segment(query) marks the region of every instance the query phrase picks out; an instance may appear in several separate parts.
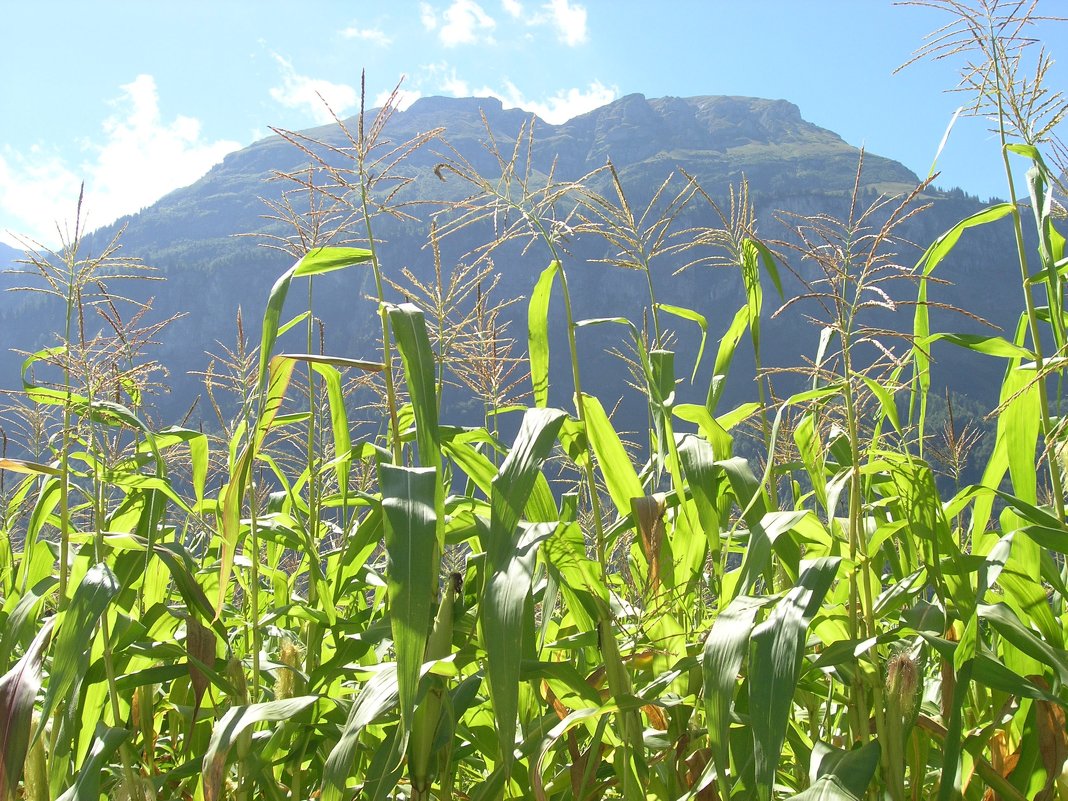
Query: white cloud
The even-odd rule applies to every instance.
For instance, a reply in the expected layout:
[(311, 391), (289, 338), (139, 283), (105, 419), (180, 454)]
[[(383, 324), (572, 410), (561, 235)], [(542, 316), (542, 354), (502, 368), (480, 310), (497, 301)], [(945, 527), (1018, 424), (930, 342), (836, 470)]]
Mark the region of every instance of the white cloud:
[(450, 74), (444, 77), (439, 84), (439, 88), (443, 91), (455, 97), (464, 97), (471, 96), (472, 92), (468, 83), (457, 76), (455, 69), (453, 69)]
[(502, 0), (501, 4), (504, 10), (513, 18), (520, 19), (523, 17), (524, 10), (522, 4), (517, 0)]
[(496, 23), (475, 0), (454, 0), (443, 13), (444, 23), (439, 32), (439, 38), (446, 47), (452, 47), (463, 44), (474, 44), (483, 40), (487, 40)]
[(427, 84), (432, 84), (436, 90), (450, 96), (459, 97), (465, 97), (472, 96), (470, 85), (467, 81), (459, 77), (455, 68), (446, 61), (428, 64), (423, 66), (417, 81), (420, 85)]
[(447, 61), (425, 64), (416, 80), (416, 84), (421, 87), (430, 87), (439, 92), (456, 97), (493, 97), (499, 99), (505, 107), (522, 109), (533, 112), (547, 122), (558, 124), (611, 102), (620, 96), (618, 87), (605, 85), (599, 81), (593, 81), (584, 88), (576, 87), (559, 90), (553, 94), (540, 100), (526, 97), (515, 83), (506, 79), (501, 89), (488, 85), (474, 86), (457, 74), (457, 69)]
[(297, 73), (291, 62), (275, 52), (271, 54), (280, 66), (282, 75), (282, 84), (269, 90), (271, 97), (282, 105), (292, 108), (304, 108), (317, 124), (326, 124), (334, 120), (329, 111), (324, 104), (324, 100), (339, 117), (343, 117), (357, 105), (360, 93), (354, 88), (346, 84), (335, 83), (322, 79), (315, 79)]
[(392, 38), (380, 29), (374, 28), (360, 28), (354, 25), (346, 28), (341, 31), (341, 36), (348, 39), (357, 39), (370, 42), (385, 47), (389, 46), (392, 42)]
[(56, 244), (56, 216), (73, 220), (80, 184), (84, 179), (86, 223), (93, 229), (151, 204), (168, 192), (193, 182), (228, 153), (241, 147), (240, 143), (226, 140), (207, 141), (202, 137), (200, 120), (181, 115), (168, 122), (162, 119), (156, 82), (151, 75), (141, 74), (131, 83), (122, 86), (122, 95), (114, 104), (117, 111), (102, 123), (103, 144), (85, 144), (85, 160), (74, 166), (56, 152), (37, 145), (24, 154), (6, 146), (0, 154), (0, 211), (10, 222), (5, 225), (46, 244)]
[[(395, 106), (398, 110), (404, 110), (421, 97), (422, 93), (418, 90), (398, 89), (394, 100)], [(383, 91), (376, 96), (371, 107), (378, 108), (382, 108), (389, 99), (392, 92), (388, 91)]]
[(437, 27), (437, 17), (434, 9), (428, 2), (420, 2), (420, 20), (426, 30), (431, 31)]
[(559, 40), (569, 46), (574, 46), (587, 41), (587, 12), (584, 6), (577, 4), (572, 5), (568, 0), (551, 0), (543, 7), (549, 12), (553, 23), (557, 30)]
[(554, 124), (560, 124), (574, 117), (595, 109), (616, 99), (619, 93), (616, 87), (608, 87), (597, 81), (591, 82), (585, 90), (575, 87), (561, 90), (543, 100), (535, 100), (524, 97), (518, 87), (510, 81), (506, 81), (504, 92), (496, 91), (486, 87), (473, 93), (476, 96), (493, 96), (499, 98), (506, 107), (516, 107), (534, 113), (547, 122)]

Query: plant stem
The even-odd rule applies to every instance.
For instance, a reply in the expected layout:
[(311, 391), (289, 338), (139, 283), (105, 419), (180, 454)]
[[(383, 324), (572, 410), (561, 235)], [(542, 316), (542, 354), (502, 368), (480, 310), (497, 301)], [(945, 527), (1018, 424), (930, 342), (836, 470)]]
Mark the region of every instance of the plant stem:
[(371, 253), (371, 262), (379, 307), (378, 311), (381, 323), (384, 370), (384, 377), (392, 434), (390, 438), (395, 465), (401, 465), (401, 446), (395, 390), (392, 371), (393, 361), (391, 334), (385, 304), (384, 287), (376, 244), (372, 228), (370, 215), (368, 208), (369, 199), (366, 179), (364, 175), (363, 158), (361, 154), (359, 162), (360, 176), (361, 209), (368, 246)]
[[(1046, 449), (1053, 447), (1053, 426), (1049, 414), (1048, 395), (1044, 373), (1044, 356), (1037, 314), (1034, 302), (1015, 184), (1010, 164), (1005, 120), (1000, 56), (1003, 52), (998, 39), (991, 30), (991, 45), (995, 54), (994, 63), (995, 84), (998, 118), (998, 128), (1003, 166), (1007, 182), (1015, 242), (1023, 289), (1028, 327), (1034, 349), (1035, 367), (1040, 403), (1041, 428)], [(1059, 469), (1056, 459), (1048, 457), (1047, 461), (1054, 504), (1059, 520), (1065, 521), (1064, 497)], [(1040, 210), (1034, 209), (1036, 216)]]

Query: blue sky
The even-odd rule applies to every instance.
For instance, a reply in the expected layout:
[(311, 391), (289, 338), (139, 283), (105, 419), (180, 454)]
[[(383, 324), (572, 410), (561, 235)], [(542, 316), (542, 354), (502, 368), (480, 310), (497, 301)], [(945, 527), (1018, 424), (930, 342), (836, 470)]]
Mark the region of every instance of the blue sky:
[[(95, 227), (152, 203), (168, 191), (192, 182), (227, 153), (268, 134), (268, 126), (301, 129), (327, 120), (317, 91), (344, 117), (358, 108), (361, 70), (366, 70), (368, 100), (373, 104), (402, 78), (404, 99), (433, 95), (494, 95), (556, 123), (633, 91), (652, 97), (724, 94), (786, 99), (797, 104), (805, 118), (868, 150), (900, 161), (925, 176), (961, 96), (942, 91), (956, 86), (958, 62), (925, 63), (891, 74), (948, 17), (927, 7), (896, 7), (888, 0), (380, 0), (258, 0), (164, 2), (160, 0), (3, 0), (0, 16), (5, 41), (0, 56), (0, 239), (13, 243), (15, 233), (54, 242), (56, 225), (73, 217), (80, 181), (85, 180), (89, 226)], [(941, 186), (958, 186), (983, 198), (1005, 194), (996, 142), (981, 119), (959, 120), (939, 162)], [(1068, 25), (1049, 23), (1036, 30), (1054, 56), (1068, 57)], [(1063, 87), (1065, 71), (1057, 64), (1048, 80)]]

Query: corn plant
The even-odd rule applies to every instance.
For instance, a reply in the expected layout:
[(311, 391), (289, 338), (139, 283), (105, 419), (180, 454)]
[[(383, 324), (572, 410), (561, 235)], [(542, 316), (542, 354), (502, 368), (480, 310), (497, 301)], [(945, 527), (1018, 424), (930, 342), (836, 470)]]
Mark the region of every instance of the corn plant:
[[(141, 266), (116, 259), (115, 242), (93, 257), (77, 229), (58, 253), (32, 256), (68, 321), (60, 345), (27, 356), (22, 404), (32, 458), (0, 455), (0, 799), (605, 799), (1052, 799), (1066, 796), (1065, 524), (1062, 493), (1063, 240), (1056, 227), (1054, 125), (1064, 105), (1038, 90), (1049, 63), (1040, 56), (1037, 80), (1023, 80), (1024, 31), (1035, 4), (928, 2), (957, 19), (925, 53), (980, 52), (984, 66), (967, 68), (979, 111), (994, 111), (1005, 155), (1030, 159), (1029, 210), (1011, 198), (963, 220), (912, 260), (898, 230), (930, 201), (930, 186), (862, 208), (862, 168), (845, 218), (785, 216), (781, 241), (764, 241), (745, 183), (731, 189), (726, 212), (693, 176), (670, 177), (639, 211), (612, 163), (575, 182), (536, 168), (533, 125), (511, 142), (486, 133), (497, 174), (478, 172), (434, 131), (398, 146), (387, 142), (391, 103), (371, 121), (339, 122), (333, 139), (280, 131), (308, 160), (269, 208), (270, 243), (294, 260), (272, 286), (253, 348), (239, 320), (237, 345), (204, 369), (215, 430), (156, 425), (143, 410), (159, 367), (144, 351), (155, 329), (147, 307), (128, 312), (117, 284)], [(980, 483), (939, 496), (926, 421), (933, 348), (952, 344), (1006, 361), (991, 455)], [(1019, 329), (1007, 338), (930, 330), (938, 267), (970, 228), (1000, 219), (1012, 221), (1024, 297)], [(614, 325), (630, 346), (633, 386), (647, 409), (649, 437), (629, 448), (576, 344), (592, 325)], [(579, 237), (609, 250), (597, 269), (639, 270), (649, 289), (641, 318), (574, 318), (568, 275), (585, 268), (568, 248)], [(329, 353), (314, 307), (321, 291), (354, 293), (366, 276), (381, 334), (373, 353)], [(809, 304), (814, 357), (803, 370), (772, 370), (760, 356), (768, 281), (786, 305)], [(694, 270), (729, 265), (740, 284), (740, 307), (698, 311), (659, 301), (660, 264)], [(519, 242), (549, 263), (529, 286), (525, 358), (516, 353), (495, 280)], [(467, 187), (428, 218), (405, 203), (407, 157), (440, 146), (437, 176)], [(375, 228), (382, 213), (425, 227), (434, 279), (391, 263)], [(714, 319), (728, 321), (713, 358), (675, 375), (672, 323), (700, 329), (703, 344)], [(758, 396), (729, 409), (723, 387), (744, 340), (754, 351)], [(481, 425), (455, 426), (444, 394), (464, 384), (486, 409)], [(458, 265), (444, 264), (440, 244), (461, 229), (484, 232), (484, 244)], [(551, 298), (562, 303), (565, 350), (552, 350)], [(569, 362), (570, 386), (550, 385), (549, 357)], [(1021, 229), (1032, 215), (1039, 249), (1033, 268)], [(350, 391), (373, 397), (371, 420), (363, 420)], [(696, 384), (705, 403), (682, 403), (682, 383)], [(305, 281), (307, 299), (294, 314), (290, 294)], [(4, 412), (3, 441), (20, 430)]]

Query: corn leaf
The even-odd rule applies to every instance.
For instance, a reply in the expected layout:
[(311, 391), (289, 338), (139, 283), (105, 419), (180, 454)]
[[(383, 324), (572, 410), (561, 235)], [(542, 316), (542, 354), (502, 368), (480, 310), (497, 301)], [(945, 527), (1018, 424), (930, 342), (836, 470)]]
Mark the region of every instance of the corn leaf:
[(0, 799), (14, 798), (22, 774), (25, 758), (30, 744), (33, 709), (42, 680), (42, 663), (52, 631), (51, 618), (38, 632), (30, 646), (13, 668), (0, 679)]
[[(771, 599), (736, 596), (717, 617), (705, 641), (702, 659), (703, 686), (710, 747), (718, 776), (726, 778), (729, 766), (729, 738), (730, 716), (740, 668), (748, 649), (751, 633), (760, 610), (769, 603)], [(720, 789), (726, 790), (725, 778)]]
[(813, 750), (813, 761), (816, 765), (816, 777), (808, 789), (791, 797), (787, 801), (863, 801), (879, 763), (881, 750), (879, 742), (872, 742), (855, 750), (842, 751), (818, 742)]
[(76, 681), (83, 677), (88, 667), (94, 632), (98, 622), (112, 600), (121, 591), (121, 585), (113, 572), (106, 564), (97, 563), (89, 569), (76, 589), (69, 605), (58, 624), (58, 631), (53, 644), (52, 667), (41, 715), (42, 720), (48, 719), (59, 702), (68, 700)]
[[(107, 760), (115, 753), (130, 734), (129, 730), (109, 727), (102, 723), (97, 723), (91, 746), (72, 785), (63, 793), (55, 801), (97, 801), (100, 797), (100, 781)], [(140, 778), (138, 773), (136, 778)]]
[(421, 466), (434, 468), (440, 472), (441, 449), (438, 428), (438, 401), (436, 393), (436, 365), (427, 332), (423, 313), (413, 304), (406, 303), (397, 306), (387, 305), (386, 309), (401, 357), (415, 416), (419, 462)]
[(350, 710), (339, 739), (331, 751), (324, 765), (321, 792), (322, 801), (340, 801), (348, 796), (346, 792), (346, 781), (351, 772), (359, 743), (359, 737), (363, 730), (382, 715), (398, 704), (398, 688), (396, 663), (387, 663), (364, 685)]
[(278, 278), (270, 291), (263, 319), (259, 356), (258, 382), (261, 392), (267, 380), (268, 366), (279, 331), (282, 310), (292, 279), (299, 276), (310, 276), (322, 274), (354, 265), (368, 262), (372, 257), (371, 251), (365, 249), (345, 247), (322, 247), (310, 251)]
[(796, 685), (800, 674), (809, 623), (819, 608), (837, 573), (840, 558), (825, 557), (804, 564), (797, 583), (775, 607), (765, 621), (756, 627), (751, 638), (749, 661), (750, 689), (750, 709), (756, 762), (755, 767), (757, 798), (761, 801), (770, 801), (783, 746), (786, 737)]
[(553, 283), (561, 267), (560, 263), (554, 259), (540, 275), (532, 293), (528, 307), (528, 348), (531, 379), (535, 404), (541, 408), (548, 405), (549, 370), (548, 309)]
[(625, 518), (630, 512), (631, 498), (645, 496), (641, 482), (619, 437), (600, 403), (595, 397), (584, 394), (583, 399), (589, 438), (610, 495), (619, 515)]
[(409, 731), (415, 707), (418, 682), (429, 630), (432, 601), (437, 594), (438, 566), (435, 556), (437, 519), (434, 506), (435, 491), (439, 485), (434, 468), (406, 468), (383, 464), (379, 469), (385, 525), (385, 544), (388, 558), (387, 590), (390, 606), (390, 622), (396, 656), (401, 715), (405, 731)]
[(287, 721), (319, 700), (318, 696), (302, 696), (296, 698), (231, 707), (216, 724), (203, 759), (202, 778), (205, 801), (218, 801), (222, 796), (227, 756), (232, 746), (244, 731), (257, 723)]

